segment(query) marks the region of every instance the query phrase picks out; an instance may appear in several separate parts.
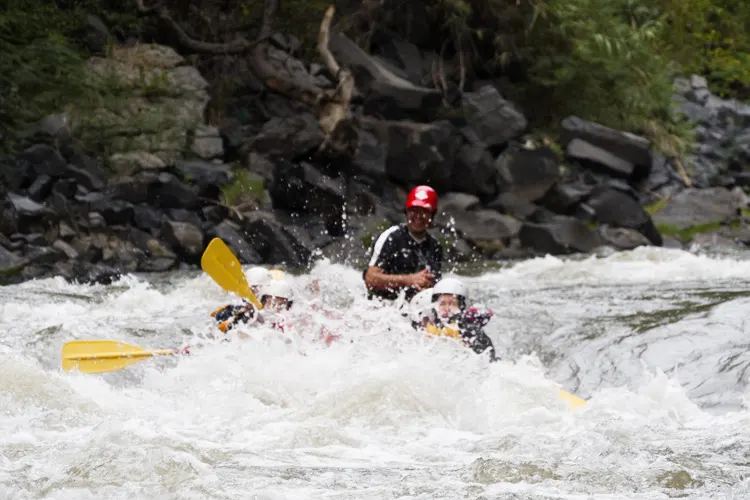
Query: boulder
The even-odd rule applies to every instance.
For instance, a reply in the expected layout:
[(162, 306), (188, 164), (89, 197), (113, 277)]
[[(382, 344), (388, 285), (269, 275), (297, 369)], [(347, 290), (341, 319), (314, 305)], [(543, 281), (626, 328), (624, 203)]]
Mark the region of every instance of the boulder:
[(738, 218), (740, 214), (740, 209), (747, 206), (744, 194), (740, 191), (731, 191), (725, 188), (715, 187), (704, 189), (687, 189), (679, 193), (667, 202), (665, 206), (656, 212), (653, 216), (654, 223), (665, 225), (679, 229), (686, 229), (692, 227), (719, 224)]
[(185, 222), (167, 221), (162, 228), (162, 236), (168, 244), (172, 246), (182, 258), (191, 263), (198, 263), (202, 255), (204, 248), (204, 236), (200, 228)]
[(463, 106), (467, 115), (468, 127), (487, 147), (494, 148), (503, 147), (511, 139), (519, 137), (527, 127), (528, 123), (524, 115), (513, 106), (510, 102), (503, 99), (498, 90), (493, 85), (482, 86), (478, 91), (463, 94)]
[(542, 198), (560, 179), (560, 170), (556, 154), (550, 148), (542, 148), (533, 150), (511, 147), (499, 156), (496, 161), (496, 167), (499, 173), (498, 178), (498, 192), (509, 192), (529, 201), (536, 201)]
[(631, 250), (641, 246), (648, 246), (653, 243), (641, 233), (633, 229), (618, 227), (613, 227), (605, 224), (598, 227), (598, 232), (604, 242), (620, 250)]
[(661, 246), (663, 241), (650, 216), (634, 197), (617, 189), (603, 187), (596, 190), (587, 201), (587, 205), (593, 209), (597, 222), (610, 226), (637, 230), (642, 234), (654, 245)]
[(384, 134), (388, 150), (386, 168), (389, 178), (400, 184), (407, 185), (428, 184), (438, 191), (444, 191), (451, 188), (455, 158), (463, 143), (463, 138), (457, 129), (448, 121), (440, 121), (427, 124), (408, 122), (393, 122), (385, 124)]
[(576, 138), (571, 141), (567, 146), (566, 153), (567, 157), (578, 161), (578, 163), (594, 170), (610, 175), (623, 178), (630, 178), (635, 170), (634, 164), (617, 156), (602, 148), (594, 145), (586, 141)]
[(308, 263), (312, 253), (310, 248), (305, 247), (300, 240), (291, 234), (276, 218), (272, 213), (260, 211), (244, 213), (242, 226), (247, 236), (247, 240), (260, 255), (264, 262), (275, 265), (282, 264), (291, 268), (303, 267)]
[(239, 259), (242, 264), (260, 264), (265, 262), (258, 252), (246, 239), (240, 226), (229, 220), (224, 220), (208, 231), (207, 236), (211, 239), (217, 237), (223, 240)]
[(217, 164), (199, 160), (180, 160), (175, 163), (174, 169), (183, 182), (197, 187), (197, 195), (204, 198), (215, 199), (219, 199), (222, 187), (230, 183), (235, 177), (231, 167), (221, 164)]
[(48, 226), (59, 221), (59, 216), (55, 211), (28, 198), (11, 193), (8, 193), (8, 199), (13, 206), (13, 210), (17, 215), (18, 227), (23, 230), (27, 230), (36, 225)]
[(364, 114), (376, 115), (392, 120), (414, 119), (419, 120), (428, 120), (432, 118), (435, 110), (441, 106), (443, 95), (437, 90), (418, 86), (396, 75), (383, 64), (357, 46), (354, 42), (341, 33), (331, 34), (329, 45), (332, 54), (340, 64), (349, 67), (355, 75), (358, 89), (364, 97)]
[(197, 189), (187, 185), (181, 181), (175, 176), (167, 172), (162, 172), (158, 177), (158, 183), (150, 184), (148, 192), (148, 199), (151, 205), (161, 208), (173, 208), (196, 209), (201, 206), (201, 202), (197, 194)]
[(21, 271), (28, 262), (28, 260), (20, 257), (4, 247), (5, 246), (0, 245), (0, 285), (9, 284), (11, 283), (10, 278), (11, 277), (21, 272)]
[(278, 166), (271, 185), (269, 191), (274, 207), (285, 210), (321, 216), (329, 222), (335, 233), (339, 233), (340, 229), (335, 229), (340, 225), (346, 198), (346, 183), (342, 177), (334, 178), (322, 173), (309, 163), (296, 163), (284, 162)]
[(539, 253), (557, 255), (575, 253), (587, 253), (603, 245), (604, 241), (600, 235), (583, 222), (575, 218), (561, 216), (552, 221), (538, 224), (526, 222), (520, 229), (519, 238), (522, 245), (530, 248)]
[(627, 163), (650, 168), (651, 163), (650, 140), (634, 134), (613, 129), (593, 122), (587, 121), (575, 116), (570, 116), (563, 120), (562, 124), (561, 142), (562, 146), (567, 148), (572, 141), (576, 139), (609, 153)]
[(466, 193), (475, 194), (483, 200), (488, 201), (497, 194), (497, 184), (498, 170), (495, 165), (495, 161), (490, 153), (484, 146), (475, 144), (464, 144), (457, 153), (455, 160), (455, 166), (451, 175), (450, 184), (454, 190)]
[(308, 156), (318, 148), (325, 138), (322, 130), (316, 118), (310, 113), (305, 113), (289, 117), (275, 117), (264, 124), (261, 130), (255, 137), (253, 141), (253, 149), (260, 154), (272, 157), (283, 158), (291, 161)]
[(4, 235), (15, 233), (18, 229), (18, 214), (14, 203), (13, 203), (8, 195), (5, 185), (0, 181), (0, 234), (6, 234)]

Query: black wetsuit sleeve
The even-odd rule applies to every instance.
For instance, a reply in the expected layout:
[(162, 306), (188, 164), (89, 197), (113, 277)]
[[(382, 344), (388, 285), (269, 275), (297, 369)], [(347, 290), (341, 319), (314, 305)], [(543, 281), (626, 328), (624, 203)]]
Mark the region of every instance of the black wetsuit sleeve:
[(234, 322), (241, 320), (246, 322), (254, 316), (255, 311), (253, 307), (248, 307), (244, 305), (228, 305), (215, 313), (214, 317), (216, 321), (220, 323), (230, 319), (234, 319)]
[(494, 346), (490, 338), (483, 330), (480, 325), (468, 323), (470, 324), (465, 324), (460, 328), (462, 337), (465, 343), (477, 354), (481, 354), (489, 350), (490, 360), (494, 361), (498, 360)]
[(385, 238), (381, 245), (377, 244), (381, 242), (376, 242), (369, 265), (380, 268), (387, 274), (391, 274), (393, 267), (393, 261), (398, 250), (396, 247), (394, 235), (389, 233)]

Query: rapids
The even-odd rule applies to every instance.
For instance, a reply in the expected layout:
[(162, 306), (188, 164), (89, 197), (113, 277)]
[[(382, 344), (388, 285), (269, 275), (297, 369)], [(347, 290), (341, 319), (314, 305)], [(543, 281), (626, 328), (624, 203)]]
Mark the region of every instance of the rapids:
[[(743, 254), (707, 255), (657, 248), (642, 248), (629, 252), (565, 259), (549, 257), (520, 262), (466, 279), (475, 297), (497, 314), (487, 329), (504, 361), (491, 364), (449, 340), (427, 339), (415, 333), (400, 315), (365, 300), (360, 270), (321, 262), (307, 275), (291, 277), (300, 294), (295, 304), (297, 328), (285, 338), (262, 328), (248, 329), (252, 338), (222, 342), (210, 340), (211, 310), (235, 300), (201, 272), (181, 272), (153, 277), (127, 276), (112, 286), (81, 286), (53, 279), (0, 288), (0, 499), (92, 499), (575, 499), (750, 498), (750, 414), (746, 405), (750, 336), (750, 260)], [(154, 349), (202, 344), (185, 357), (150, 358), (121, 371), (95, 375), (61, 371), (60, 346), (72, 339), (115, 339)], [(584, 409), (570, 410), (556, 395), (558, 386), (590, 400)], [(315, 338), (322, 325), (343, 336), (328, 348)], [(320, 279), (321, 295), (314, 298), (306, 285)], [(319, 307), (331, 309), (339, 317), (326, 317)]]

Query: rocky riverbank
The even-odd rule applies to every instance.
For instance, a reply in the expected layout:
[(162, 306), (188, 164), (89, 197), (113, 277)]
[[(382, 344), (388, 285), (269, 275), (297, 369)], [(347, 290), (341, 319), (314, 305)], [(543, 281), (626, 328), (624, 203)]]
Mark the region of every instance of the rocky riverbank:
[[(121, 273), (165, 271), (198, 264), (203, 248), (212, 237), (221, 237), (245, 263), (301, 268), (322, 257), (361, 266), (378, 232), (402, 219), (406, 191), (418, 183), (430, 184), (442, 195), (435, 229), (453, 262), (492, 261), (541, 255), (591, 252), (602, 246), (628, 250), (642, 245), (677, 246), (699, 243), (750, 244), (750, 232), (745, 224), (746, 189), (750, 184), (750, 107), (711, 96), (700, 76), (677, 80), (675, 97), (682, 112), (698, 123), (696, 155), (679, 160), (658, 155), (649, 140), (570, 116), (562, 124), (564, 133), (556, 145), (538, 144), (532, 137), (522, 110), (504, 98), (492, 82), (477, 81), (463, 94), (440, 91), (424, 82), (430, 63), (416, 47), (400, 40), (380, 44), (377, 55), (367, 55), (342, 34), (330, 38), (331, 53), (357, 77), (350, 111), (355, 118), (345, 137), (352, 146), (347, 152), (322, 148), (330, 139), (313, 107), (270, 91), (247, 67), (234, 68), (246, 83), (246, 104), (224, 123), (205, 124), (205, 107), (211, 98), (209, 82), (171, 47), (133, 44), (89, 60), (91, 75), (118, 79), (132, 91), (115, 105), (104, 103), (98, 112), (73, 126), (64, 113), (41, 122), (38, 141), (13, 158), (0, 158), (0, 284), (58, 275), (83, 281), (106, 281)], [(295, 41), (277, 33), (266, 44), (265, 57), (277, 73), (331, 93), (338, 85), (329, 69), (297, 59)], [(96, 159), (84, 154), (68, 139), (74, 126), (106, 134), (107, 156)]]

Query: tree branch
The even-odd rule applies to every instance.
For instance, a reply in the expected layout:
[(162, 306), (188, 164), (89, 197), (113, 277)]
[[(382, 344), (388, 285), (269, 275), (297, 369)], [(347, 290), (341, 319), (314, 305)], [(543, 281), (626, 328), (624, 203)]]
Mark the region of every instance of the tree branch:
[(355, 81), (351, 72), (338, 64), (329, 49), (331, 23), (336, 9), (333, 5), (329, 6), (321, 22), (317, 48), (326, 66), (338, 83), (336, 89), (323, 89), (309, 82), (296, 80), (280, 72), (269, 60), (267, 39), (272, 35), (274, 22), (279, 10), (279, 0), (264, 0), (264, 9), (258, 38), (251, 42), (244, 38), (229, 43), (212, 43), (195, 40), (171, 17), (167, 9), (160, 5), (146, 7), (142, 0), (135, 0), (139, 13), (155, 15), (167, 23), (177, 36), (182, 45), (197, 52), (215, 54), (229, 54), (251, 51), (250, 64), (254, 73), (271, 90), (297, 101), (307, 104), (317, 111), (319, 123), (325, 138), (318, 151), (326, 149), (334, 153), (349, 155), (355, 153), (357, 133), (354, 129), (350, 109), (350, 102), (355, 89)]
[(216, 54), (234, 54), (243, 53), (249, 51), (267, 39), (270, 35), (261, 35), (258, 39), (251, 41), (244, 38), (240, 38), (232, 42), (222, 43), (214, 43), (195, 40), (174, 20), (166, 7), (159, 4), (149, 7), (145, 6), (143, 0), (135, 0), (138, 11), (143, 14), (150, 15), (154, 15), (169, 25), (177, 37), (181, 45), (190, 50), (201, 53)]

